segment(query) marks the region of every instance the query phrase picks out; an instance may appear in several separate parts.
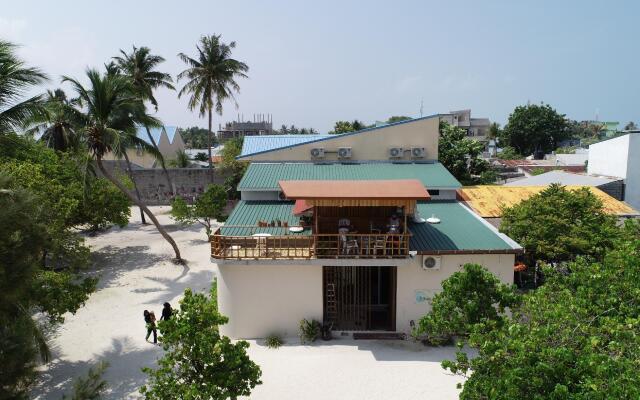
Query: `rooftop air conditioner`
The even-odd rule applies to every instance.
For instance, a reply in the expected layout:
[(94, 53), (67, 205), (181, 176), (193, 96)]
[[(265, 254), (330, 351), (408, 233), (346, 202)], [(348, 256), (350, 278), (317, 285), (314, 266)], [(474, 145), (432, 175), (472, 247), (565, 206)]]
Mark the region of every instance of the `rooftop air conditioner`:
[(402, 158), (403, 156), (403, 149), (400, 147), (391, 147), (389, 150), (389, 157), (392, 158)]
[(325, 156), (325, 152), (324, 148), (312, 148), (310, 152), (311, 153), (311, 157), (315, 159), (323, 159)]
[(425, 256), (427, 255), (423, 256), (422, 265), (423, 270), (440, 270), (441, 262), (441, 257), (437, 256)]
[(338, 157), (341, 159), (347, 159), (351, 158), (352, 154), (352, 150), (351, 147), (342, 147), (338, 149)]
[(425, 148), (423, 147), (412, 147), (411, 152), (412, 158), (424, 158), (425, 156)]

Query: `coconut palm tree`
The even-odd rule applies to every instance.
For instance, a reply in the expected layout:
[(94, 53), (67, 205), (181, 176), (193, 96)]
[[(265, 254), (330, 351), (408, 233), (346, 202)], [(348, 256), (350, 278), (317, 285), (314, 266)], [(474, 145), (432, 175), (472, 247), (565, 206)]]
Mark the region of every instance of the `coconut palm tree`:
[(212, 138), (212, 111), (215, 107), (216, 112), (221, 116), (223, 108), (223, 102), (231, 98), (235, 103), (234, 91), (239, 93), (240, 88), (235, 79), (247, 77), (248, 66), (244, 63), (230, 57), (232, 52), (236, 45), (235, 41), (227, 44), (220, 40), (221, 35), (202, 36), (197, 47), (197, 58), (192, 58), (182, 52), (177, 55), (189, 67), (178, 75), (178, 81), (185, 79), (186, 83), (179, 92), (178, 97), (188, 94), (190, 95), (188, 106), (191, 111), (198, 109), (199, 115), (203, 117), (208, 114), (208, 144), (209, 168), (212, 168), (211, 152)]
[(136, 95), (129, 79), (123, 76), (111, 74), (102, 75), (96, 70), (88, 68), (87, 73), (89, 84), (87, 88), (73, 78), (64, 76), (62, 81), (70, 83), (83, 107), (84, 115), (84, 124), (80, 131), (85, 137), (87, 147), (102, 174), (124, 193), (130, 200), (144, 211), (154, 224), (162, 236), (169, 242), (173, 249), (178, 262), (182, 262), (180, 252), (175, 242), (150, 211), (144, 203), (131, 194), (123, 184), (107, 171), (102, 162), (105, 154), (109, 152), (121, 153), (125, 145), (134, 144), (150, 152), (156, 151), (153, 147), (133, 134), (137, 121), (132, 117), (141, 113), (142, 103)]
[[(154, 95), (154, 90), (161, 88), (176, 90), (172, 84), (173, 81), (170, 74), (155, 70), (159, 64), (165, 61), (163, 57), (151, 54), (150, 49), (144, 46), (139, 48), (133, 46), (131, 53), (127, 53), (121, 49), (120, 51), (121, 55), (113, 58), (120, 73), (128, 77), (131, 81), (135, 91), (142, 101), (150, 101), (157, 112), (158, 106), (157, 100)], [(173, 193), (174, 189), (163, 158), (158, 150), (159, 157), (157, 157), (162, 167), (170, 189)], [(157, 143), (151, 134), (149, 125), (145, 125), (146, 132), (150, 141), (155, 148), (158, 149)]]
[(46, 75), (36, 68), (26, 67), (23, 62), (15, 54), (15, 45), (6, 41), (0, 40), (0, 134), (4, 134), (20, 130), (26, 121), (42, 111), (42, 96), (35, 96), (26, 100), (22, 100), (23, 95), (31, 88), (47, 80)]

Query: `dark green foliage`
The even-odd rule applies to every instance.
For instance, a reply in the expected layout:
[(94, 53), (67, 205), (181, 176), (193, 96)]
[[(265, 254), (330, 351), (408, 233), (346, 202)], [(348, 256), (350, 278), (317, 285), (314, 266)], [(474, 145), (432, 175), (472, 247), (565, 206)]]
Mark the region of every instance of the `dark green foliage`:
[(444, 361), (443, 366), (455, 373), (468, 375), (460, 399), (640, 399), (640, 377), (638, 373), (640, 355), (640, 226), (634, 220), (623, 229), (623, 237), (601, 262), (593, 262), (583, 257), (566, 265), (568, 273), (549, 269), (545, 271), (547, 279), (542, 287), (524, 296), (522, 305), (514, 310), (513, 318), (500, 325), (479, 326), (470, 337), (469, 344), (478, 349), (478, 356), (474, 358), (463, 352), (459, 352), (455, 361)]
[(90, 368), (85, 377), (80, 377), (76, 379), (73, 385), (73, 392), (71, 397), (63, 396), (62, 400), (98, 400), (102, 398), (108, 384), (103, 378), (104, 373), (109, 365), (106, 361), (102, 361)]
[(490, 169), (489, 163), (479, 158), (484, 148), (483, 144), (466, 137), (466, 132), (461, 128), (453, 126), (443, 121), (440, 124), (440, 137), (438, 145), (438, 159), (449, 171), (455, 177), (464, 184), (474, 183), (474, 176), (479, 176), (484, 172)]
[(534, 265), (538, 260), (548, 263), (557, 263), (571, 260), (580, 255), (590, 256), (600, 259), (611, 246), (618, 234), (615, 217), (606, 214), (602, 208), (602, 202), (586, 188), (571, 191), (558, 184), (552, 184), (546, 189), (513, 207), (504, 210), (500, 230), (524, 247), (530, 265)]
[(516, 107), (509, 117), (508, 122), (501, 134), (500, 140), (501, 146), (509, 146), (514, 148), (518, 154), (529, 155), (537, 151), (545, 153), (550, 152), (556, 148), (558, 143), (570, 136), (568, 125), (564, 115), (557, 113), (555, 109), (544, 103), (540, 105), (529, 105)]
[(313, 320), (302, 319), (299, 324), (299, 337), (302, 344), (313, 342), (317, 340), (320, 335), (321, 329), (321, 325), (319, 321), (312, 319)]
[(191, 164), (188, 156), (184, 150), (178, 150), (176, 153), (175, 158), (168, 161), (169, 166), (176, 168), (188, 168)]
[(411, 117), (405, 116), (391, 116), (391, 117), (387, 119), (386, 123), (390, 123), (388, 124), (404, 121), (413, 119)]
[(239, 191), (237, 190), (237, 186), (245, 173), (248, 166), (248, 163), (236, 160), (236, 157), (240, 155), (243, 143), (243, 138), (233, 138), (226, 142), (221, 154), (222, 160), (220, 167), (221, 167), (221, 172), (227, 175), (224, 185), (230, 199), (239, 199)]
[(364, 129), (367, 127), (362, 121), (355, 120), (351, 122), (347, 121), (338, 121), (335, 123), (333, 131), (330, 131), (329, 134), (338, 134), (356, 131)]
[[(194, 126), (184, 129), (182, 128), (180, 132), (186, 148), (195, 149), (206, 149), (208, 145), (207, 141), (208, 139), (208, 131), (206, 128), (202, 128)], [(214, 135), (212, 138), (212, 146), (217, 146), (217, 141)], [(200, 161), (207, 161), (206, 153), (203, 159), (195, 158)]]
[(479, 264), (465, 264), (462, 271), (454, 273), (442, 283), (442, 291), (433, 297), (431, 312), (422, 318), (419, 322), (416, 335), (425, 339), (428, 343), (438, 345), (449, 343), (454, 336), (468, 336), (476, 324), (487, 321), (492, 321), (496, 324), (502, 324), (506, 318), (504, 313), (506, 308), (512, 308), (519, 303), (520, 298), (514, 287), (503, 284), (499, 279)]
[(148, 384), (141, 388), (141, 393), (148, 399), (235, 399), (241, 396), (249, 396), (251, 391), (256, 385), (260, 384), (261, 371), (258, 365), (251, 361), (245, 351), (250, 345), (244, 341), (233, 342), (227, 337), (220, 335), (218, 326), (228, 322), (228, 318), (218, 314), (214, 292), (211, 297), (187, 289), (180, 303), (180, 307), (168, 321), (160, 321), (159, 328), (162, 335), (162, 345), (165, 352), (163, 357), (158, 359), (158, 369), (144, 368), (149, 377)]
[(525, 158), (520, 154), (514, 148), (510, 146), (503, 147), (501, 152), (497, 154), (497, 158), (504, 160), (520, 160)]
[(178, 222), (184, 224), (192, 224), (197, 222), (205, 227), (207, 238), (212, 234), (212, 223), (215, 221), (223, 222), (226, 218), (225, 209), (227, 202), (227, 194), (224, 188), (219, 185), (209, 185), (206, 191), (202, 195), (198, 196), (193, 205), (188, 205), (184, 199), (180, 197), (176, 197), (172, 203), (171, 216)]
[(194, 159), (198, 161), (207, 161), (208, 159), (208, 157), (206, 153), (202, 152), (198, 152), (195, 156)]
[(296, 126), (292, 125), (288, 128), (286, 125), (282, 125), (281, 129), (277, 131), (277, 133), (282, 134), (302, 134), (300, 135), (309, 134), (317, 134), (317, 131), (313, 128), (297, 128)]
[(280, 347), (284, 344), (284, 342), (281, 336), (277, 334), (271, 334), (265, 339), (265, 343), (268, 348), (276, 349)]

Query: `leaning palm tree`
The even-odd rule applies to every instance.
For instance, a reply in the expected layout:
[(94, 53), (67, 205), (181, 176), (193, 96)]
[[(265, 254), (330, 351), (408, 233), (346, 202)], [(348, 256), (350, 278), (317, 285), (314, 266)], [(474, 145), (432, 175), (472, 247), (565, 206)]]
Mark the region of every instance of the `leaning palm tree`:
[[(170, 74), (155, 70), (159, 64), (165, 61), (163, 57), (151, 54), (149, 48), (144, 46), (139, 48), (133, 46), (132, 53), (127, 53), (121, 49), (120, 51), (121, 55), (113, 58), (120, 73), (128, 77), (131, 81), (135, 92), (142, 101), (149, 101), (154, 107), (157, 112), (158, 104), (154, 94), (154, 90), (161, 88), (176, 90), (172, 84), (173, 81)], [(169, 186), (169, 190), (173, 192), (174, 188), (167, 170), (164, 159), (159, 151), (157, 158), (159, 160)], [(149, 139), (153, 146), (158, 149), (157, 143), (151, 134), (149, 125), (144, 125)]]
[(35, 96), (23, 101), (22, 98), (29, 89), (47, 80), (47, 76), (38, 69), (25, 66), (23, 62), (15, 54), (15, 45), (6, 41), (0, 40), (0, 134), (4, 134), (20, 130), (26, 121), (42, 111), (42, 96)]
[(83, 107), (85, 121), (80, 131), (86, 138), (87, 147), (102, 174), (124, 193), (130, 200), (144, 211), (154, 224), (160, 233), (172, 247), (178, 262), (182, 262), (180, 252), (175, 242), (162, 226), (144, 203), (131, 194), (123, 184), (107, 171), (103, 164), (103, 158), (106, 153), (111, 152), (117, 154), (122, 152), (123, 146), (132, 143), (153, 153), (155, 149), (143, 140), (132, 134), (136, 122), (131, 116), (136, 115), (140, 112), (139, 108), (143, 106), (134, 92), (130, 82), (126, 77), (110, 74), (101, 75), (97, 70), (87, 69), (87, 76), (89, 84), (86, 88), (76, 80), (65, 76), (62, 80), (71, 84)]
[(235, 103), (234, 91), (239, 92), (240, 88), (235, 79), (247, 77), (248, 66), (244, 63), (230, 57), (233, 49), (237, 46), (235, 42), (226, 44), (220, 40), (221, 35), (202, 36), (196, 48), (198, 53), (197, 58), (192, 58), (183, 53), (179, 53), (178, 57), (189, 67), (178, 75), (178, 80), (186, 79), (187, 81), (183, 88), (179, 91), (178, 97), (188, 94), (190, 95), (188, 106), (190, 110), (198, 109), (201, 118), (208, 114), (208, 144), (209, 168), (212, 168), (211, 150), (212, 140), (212, 111), (215, 107), (216, 112), (221, 116), (223, 108), (223, 102), (231, 98)]

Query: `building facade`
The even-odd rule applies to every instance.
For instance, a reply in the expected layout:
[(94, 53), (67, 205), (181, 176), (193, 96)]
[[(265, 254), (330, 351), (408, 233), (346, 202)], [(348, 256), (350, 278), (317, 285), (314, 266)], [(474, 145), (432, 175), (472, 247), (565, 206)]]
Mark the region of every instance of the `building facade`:
[[(150, 128), (150, 133), (165, 161), (166, 162), (176, 158), (176, 152), (185, 150), (185, 145), (178, 127), (172, 126), (165, 126), (161, 128)], [(131, 163), (143, 168), (160, 168), (161, 165), (158, 159), (152, 154), (138, 146), (127, 149), (127, 155)], [(152, 144), (148, 134), (144, 127), (139, 127), (136, 134), (138, 138), (149, 144)], [(114, 160), (119, 159), (112, 153), (107, 153), (104, 158), (106, 160)]]
[(485, 143), (489, 142), (488, 132), (489, 134), (490, 120), (487, 118), (471, 118), (471, 109), (465, 109), (467, 110), (452, 111), (441, 116), (441, 120), (445, 121), (454, 126), (462, 128), (467, 132), (467, 136), (472, 139)]
[(233, 138), (238, 137), (266, 135), (271, 135), (273, 132), (272, 120), (270, 115), (264, 115), (255, 115), (253, 121), (240, 121), (240, 117), (237, 121), (227, 122), (224, 126), (220, 125), (217, 134), (218, 140), (223, 141)]
[(467, 263), (480, 263), (506, 283), (512, 283), (515, 257), (523, 249), (456, 199), (456, 190), (462, 186), (437, 160), (439, 114), (346, 134), (312, 139), (308, 142), (247, 147), (239, 158), (252, 162), (238, 187), (242, 198), (223, 226), (211, 236), (211, 258), (218, 266), (218, 301), (220, 312), (229, 317), (229, 323), (220, 327), (221, 333), (234, 338), (261, 338), (275, 332), (289, 336), (296, 335), (300, 319), (315, 319), (339, 332), (374, 331), (408, 333), (413, 325), (430, 310), (430, 301), (441, 288), (441, 282)]

